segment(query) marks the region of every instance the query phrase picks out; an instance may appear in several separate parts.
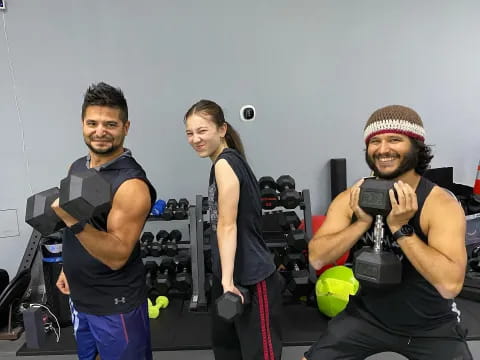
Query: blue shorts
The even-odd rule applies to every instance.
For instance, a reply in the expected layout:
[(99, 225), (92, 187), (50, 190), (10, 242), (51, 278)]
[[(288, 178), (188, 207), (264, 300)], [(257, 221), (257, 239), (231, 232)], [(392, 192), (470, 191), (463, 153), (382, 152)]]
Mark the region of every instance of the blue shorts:
[(76, 311), (73, 304), (70, 300), (71, 311), (75, 337), (77, 344), (77, 352), (80, 360), (94, 360), (98, 353), (102, 360), (152, 360), (152, 354), (149, 322), (146, 302), (128, 313), (102, 316), (88, 314)]

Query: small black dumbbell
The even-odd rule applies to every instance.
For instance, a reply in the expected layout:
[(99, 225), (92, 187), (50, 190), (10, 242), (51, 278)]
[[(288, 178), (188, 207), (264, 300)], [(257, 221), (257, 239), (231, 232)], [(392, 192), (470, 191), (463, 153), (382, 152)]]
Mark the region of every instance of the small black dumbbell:
[(170, 257), (172, 257), (176, 255), (178, 250), (178, 243), (181, 241), (182, 237), (182, 233), (178, 230), (172, 230), (169, 235), (169, 240), (166, 245), (166, 247), (165, 254)]
[(286, 266), (290, 273), (290, 276), (287, 287), (294, 297), (297, 298), (304, 296), (308, 294), (309, 290), (313, 284), (310, 283), (309, 278), (309, 272), (307, 266), (307, 262), (306, 258), (304, 254), (300, 252), (294, 252), (288, 251), (286, 255)]
[(191, 291), (192, 281), (191, 271), (190, 266), (191, 265), (190, 261), (190, 257), (186, 256), (178, 256), (173, 260), (176, 264), (175, 286), (181, 293), (187, 294)]
[(305, 239), (305, 232), (298, 228), (300, 224), (300, 220), (297, 214), (293, 211), (286, 211), (279, 219), (280, 226), (287, 232), (287, 241), (288, 245), (294, 248), (295, 250), (300, 251), (306, 250), (307, 246), (307, 243)]
[(152, 233), (150, 232), (144, 232), (141, 237), (140, 241), (140, 245), (141, 257), (144, 258), (151, 254), (151, 247), (154, 237)]
[(227, 321), (232, 321), (243, 313), (245, 306), (249, 305), (251, 301), (250, 296), (248, 289), (238, 286), (236, 286), (241, 293), (244, 298), (244, 302), (243, 304), (240, 296), (231, 292), (226, 292), (216, 300), (216, 308), (218, 316)]
[(292, 251), (291, 249), (287, 249), (285, 257), (285, 262), (288, 270), (292, 271), (296, 271), (300, 270), (307, 269), (307, 260), (305, 254), (301, 252)]
[(186, 219), (188, 216), (188, 211), (189, 203), (187, 199), (183, 198), (182, 198), (180, 199), (179, 199), (177, 208), (175, 211), (174, 218), (179, 220), (184, 219)]
[(160, 250), (160, 255), (164, 254), (166, 253), (167, 245), (169, 237), (169, 233), (168, 232), (164, 230), (160, 230), (156, 235), (156, 239), (159, 244)]
[(150, 248), (150, 255), (154, 257), (159, 257), (161, 254), (161, 243), (155, 240), (155, 241), (152, 242)]
[(173, 274), (175, 270), (175, 265), (172, 260), (173, 259), (168, 258), (164, 258), (161, 263), (156, 274), (155, 287), (159, 294), (163, 296), (167, 295), (172, 285), (172, 281), (171, 281)]
[(277, 193), (275, 180), (271, 176), (266, 176), (260, 178), (258, 182), (260, 189), (262, 208), (268, 210), (273, 209), (278, 206), (278, 193)]
[(145, 263), (146, 279), (147, 288), (150, 289), (154, 287), (154, 283), (155, 277), (158, 267), (157, 263), (154, 261), (148, 261)]
[(297, 207), (301, 202), (301, 198), (300, 193), (295, 190), (295, 181), (291, 176), (287, 175), (281, 175), (277, 180), (277, 187), (280, 193), (279, 200), (282, 206), (288, 209), (293, 209)]
[(174, 218), (174, 215), (178, 205), (176, 200), (174, 199), (169, 199), (167, 202), (166, 206), (163, 213), (162, 212), (162, 217), (166, 220), (170, 220)]

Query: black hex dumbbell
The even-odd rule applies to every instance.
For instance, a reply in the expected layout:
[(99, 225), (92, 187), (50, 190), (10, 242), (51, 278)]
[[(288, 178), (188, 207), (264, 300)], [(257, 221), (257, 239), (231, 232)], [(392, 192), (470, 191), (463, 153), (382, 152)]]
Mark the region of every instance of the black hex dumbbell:
[(159, 257), (162, 253), (162, 247), (161, 249), (162, 244), (159, 241), (155, 240), (153, 241), (152, 242), (150, 248), (150, 255), (154, 257)]
[(258, 182), (260, 189), (262, 208), (268, 210), (273, 209), (278, 206), (278, 193), (276, 189), (276, 184), (273, 178), (269, 176), (265, 176), (260, 178)]
[(180, 198), (178, 202), (177, 207), (175, 211), (174, 218), (179, 220), (184, 219), (186, 219), (188, 216), (188, 211), (189, 203), (187, 199), (183, 198)]
[(163, 213), (162, 214), (162, 218), (164, 218), (166, 220), (172, 220), (174, 217), (174, 215), (178, 205), (177, 201), (174, 199), (169, 199), (167, 202), (166, 206)]
[(305, 255), (301, 252), (296, 252), (289, 249), (288, 250), (285, 257), (286, 267), (289, 271), (290, 275), (287, 287), (295, 298), (307, 295), (309, 289), (312, 285), (309, 280), (309, 274), (307, 262)]
[(175, 286), (181, 293), (187, 294), (191, 291), (192, 283), (191, 266), (191, 262), (190, 257), (186, 256), (178, 256), (174, 258), (174, 262), (176, 265)]
[(309, 273), (306, 266), (306, 262), (305, 255), (301, 253), (287, 253), (286, 257), (287, 267), (291, 272), (294, 280), (297, 285), (307, 285), (309, 282)]
[(245, 306), (249, 305), (251, 301), (249, 290), (240, 286), (236, 286), (241, 293), (244, 298), (243, 304), (240, 296), (231, 292), (226, 292), (216, 300), (216, 306), (217, 314), (223, 319), (227, 321), (232, 321), (243, 313)]
[(384, 238), (384, 220), (388, 215), (391, 210), (391, 204), (389, 194), (389, 189), (394, 189), (392, 180), (382, 180), (374, 178), (366, 178), (360, 187), (359, 202), (360, 207), (374, 218), (374, 231), (373, 229), (374, 241), (373, 248), (365, 247), (356, 253), (354, 259), (354, 269), (355, 277), (365, 285), (380, 287), (395, 285), (401, 283), (402, 275), (402, 262), (393, 251), (388, 251), (383, 248)]
[(288, 245), (294, 248), (295, 250), (300, 251), (306, 250), (307, 246), (307, 242), (305, 239), (305, 232), (298, 228), (300, 224), (300, 220), (297, 214), (293, 211), (285, 211), (282, 217), (279, 217), (280, 225), (287, 233), (287, 241)]
[(42, 235), (47, 236), (65, 227), (65, 225), (55, 213), (51, 207), (51, 205), (59, 196), (60, 191), (58, 187), (55, 187), (36, 194), (28, 198), (26, 212), (25, 221), (34, 228), (39, 231)]
[(43, 235), (47, 236), (65, 227), (65, 224), (60, 220), (52, 209), (51, 205), (55, 199), (59, 198), (59, 204), (61, 208), (78, 220), (88, 220), (93, 217), (107, 212), (111, 208), (112, 194), (111, 184), (103, 178), (101, 174), (95, 169), (89, 169), (84, 172), (77, 174), (72, 174), (61, 180), (60, 185), (60, 189), (56, 187), (33, 195), (27, 199), (27, 204), (25, 216), (25, 221)]
[(155, 283), (155, 279), (156, 273), (158, 269), (158, 264), (154, 261), (148, 261), (145, 263), (146, 279), (147, 289), (149, 289), (149, 290), (154, 287)]
[(166, 296), (168, 293), (172, 285), (172, 278), (175, 271), (175, 265), (172, 259), (168, 258), (163, 258), (158, 269), (156, 276), (155, 283), (155, 287), (159, 294), (159, 295)]
[(182, 237), (182, 233), (178, 230), (172, 230), (169, 235), (168, 241), (166, 244), (165, 254), (170, 257), (172, 257), (176, 255), (178, 250), (178, 243), (181, 241)]
[(301, 201), (301, 197), (299, 192), (295, 190), (295, 181), (291, 176), (287, 175), (281, 175), (277, 180), (277, 187), (280, 194), (279, 201), (282, 206), (288, 209), (293, 209), (299, 205)]
[(151, 248), (154, 237), (152, 233), (150, 232), (144, 232), (141, 237), (140, 241), (141, 257), (144, 258), (151, 254)]
[(160, 255), (162, 255), (166, 253), (167, 245), (169, 237), (169, 233), (168, 232), (164, 230), (160, 230), (156, 235), (156, 239), (159, 245), (160, 251)]

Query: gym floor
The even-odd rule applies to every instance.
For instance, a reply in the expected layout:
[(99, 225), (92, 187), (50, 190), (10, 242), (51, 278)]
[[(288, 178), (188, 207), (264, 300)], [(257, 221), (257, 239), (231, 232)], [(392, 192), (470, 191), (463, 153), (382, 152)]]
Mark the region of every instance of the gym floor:
[[(0, 341), (0, 359), (5, 360), (15, 360), (19, 359), (38, 360), (42, 359), (61, 360), (74, 360), (78, 358), (74, 355), (61, 355), (39, 356), (16, 356), (16, 351), (24, 344), (24, 334), (17, 341)], [(193, 350), (191, 351), (157, 351), (153, 353), (153, 359), (158, 360), (162, 359), (177, 360), (189, 360), (193, 358), (199, 360), (213, 360), (213, 354), (211, 350)], [(304, 346), (293, 346), (289, 347), (284, 347), (282, 358), (284, 360), (300, 360), (303, 354), (309, 348)], [(367, 360), (402, 360), (407, 358), (395, 353), (388, 352), (370, 356)], [(480, 360), (480, 341), (468, 341), (470, 350), (475, 360)]]

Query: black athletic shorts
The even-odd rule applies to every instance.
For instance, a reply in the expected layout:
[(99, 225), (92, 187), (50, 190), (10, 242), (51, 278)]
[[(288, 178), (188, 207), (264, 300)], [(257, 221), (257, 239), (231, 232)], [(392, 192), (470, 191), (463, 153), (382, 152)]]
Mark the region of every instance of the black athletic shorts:
[(473, 360), (465, 339), (465, 331), (456, 321), (441, 325), (422, 336), (403, 336), (387, 331), (382, 327), (375, 325), (375, 321), (369, 321), (364, 312), (344, 311), (329, 321), (327, 329), (305, 354), (306, 360), (322, 360), (343, 359), (347, 360), (362, 359), (374, 354), (384, 352), (393, 352), (401, 354), (409, 359), (422, 360)]

